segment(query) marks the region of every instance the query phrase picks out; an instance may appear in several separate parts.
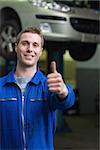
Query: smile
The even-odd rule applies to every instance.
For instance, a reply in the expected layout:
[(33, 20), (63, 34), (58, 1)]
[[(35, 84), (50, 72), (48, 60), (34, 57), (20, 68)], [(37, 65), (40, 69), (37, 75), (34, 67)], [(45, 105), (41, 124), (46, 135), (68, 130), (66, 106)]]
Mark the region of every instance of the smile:
[(25, 57), (30, 58), (32, 57), (33, 59), (34, 55), (24, 55)]

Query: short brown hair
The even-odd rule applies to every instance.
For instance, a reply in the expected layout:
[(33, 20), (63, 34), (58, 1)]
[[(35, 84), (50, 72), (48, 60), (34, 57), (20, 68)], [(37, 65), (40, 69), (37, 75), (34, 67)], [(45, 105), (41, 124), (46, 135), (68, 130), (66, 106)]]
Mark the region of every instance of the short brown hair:
[(20, 40), (22, 34), (25, 33), (29, 32), (30, 33), (34, 33), (38, 34), (41, 38), (41, 44), (43, 48), (44, 43), (44, 39), (42, 34), (40, 30), (33, 26), (30, 26), (26, 28), (20, 32), (17, 36), (16, 40), (16, 44), (18, 44)]

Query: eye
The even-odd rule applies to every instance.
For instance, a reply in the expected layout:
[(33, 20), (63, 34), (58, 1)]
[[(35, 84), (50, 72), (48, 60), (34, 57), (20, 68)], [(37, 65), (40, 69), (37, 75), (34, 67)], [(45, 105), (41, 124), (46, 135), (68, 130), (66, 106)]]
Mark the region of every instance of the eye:
[(39, 44), (36, 42), (34, 42), (33, 45), (35, 47), (39, 47)]
[(27, 41), (23, 41), (20, 43), (24, 46), (30, 45), (29, 44), (29, 42)]

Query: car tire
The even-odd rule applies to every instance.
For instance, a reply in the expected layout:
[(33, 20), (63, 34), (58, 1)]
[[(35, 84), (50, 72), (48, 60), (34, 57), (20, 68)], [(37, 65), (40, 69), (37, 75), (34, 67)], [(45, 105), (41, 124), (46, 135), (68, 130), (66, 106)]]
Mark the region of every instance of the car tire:
[(89, 58), (93, 58), (91, 57), (95, 54), (96, 50), (96, 44), (90, 43), (75, 43), (70, 45), (69, 52), (71, 56), (74, 60), (81, 61), (85, 61), (91, 59)]
[(14, 46), (15, 47), (16, 36), (20, 30), (20, 28), (18, 22), (15, 20), (6, 20), (2, 19), (5, 20), (1, 22), (0, 31), (1, 38), (0, 39), (0, 44), (1, 42), (0, 47), (0, 55), (9, 60), (14, 59), (15, 59), (16, 55), (15, 50)]

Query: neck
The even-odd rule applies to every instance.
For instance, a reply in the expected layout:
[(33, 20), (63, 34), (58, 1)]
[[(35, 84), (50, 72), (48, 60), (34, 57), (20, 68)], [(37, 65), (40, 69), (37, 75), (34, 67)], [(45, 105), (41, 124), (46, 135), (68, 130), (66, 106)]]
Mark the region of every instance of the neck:
[(17, 77), (28, 77), (32, 78), (36, 72), (37, 70), (37, 66), (32, 67), (34, 66), (30, 67), (23, 67), (19, 65), (18, 66), (17, 64), (15, 73)]

